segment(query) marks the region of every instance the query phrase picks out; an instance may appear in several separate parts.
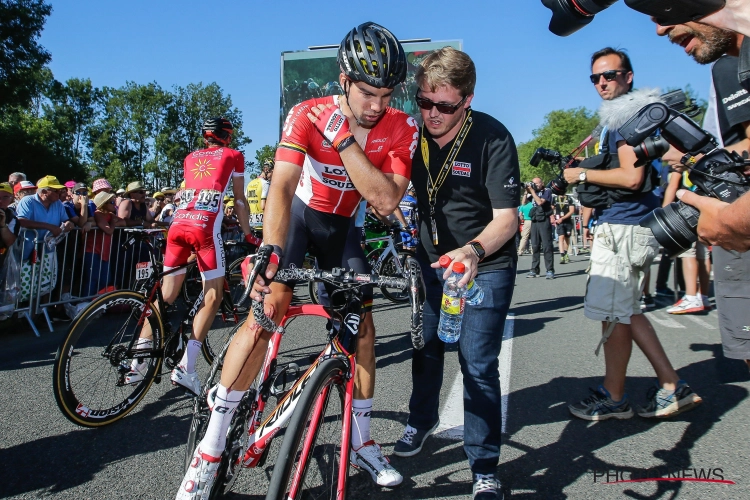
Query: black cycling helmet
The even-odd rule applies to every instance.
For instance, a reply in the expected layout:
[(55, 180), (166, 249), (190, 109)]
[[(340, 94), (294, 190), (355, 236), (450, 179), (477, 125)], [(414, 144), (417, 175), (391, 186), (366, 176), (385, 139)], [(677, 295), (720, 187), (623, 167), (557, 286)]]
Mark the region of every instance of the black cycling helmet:
[(233, 125), (228, 119), (221, 117), (214, 117), (205, 121), (202, 127), (202, 134), (205, 139), (211, 138), (226, 146), (230, 143), (233, 131)]
[(393, 88), (405, 80), (407, 68), (406, 57), (402, 46), (395, 36), (387, 29), (375, 23), (368, 22), (358, 26), (348, 33), (341, 43), (339, 49), (337, 59), (341, 71), (353, 81), (360, 81), (377, 88)]

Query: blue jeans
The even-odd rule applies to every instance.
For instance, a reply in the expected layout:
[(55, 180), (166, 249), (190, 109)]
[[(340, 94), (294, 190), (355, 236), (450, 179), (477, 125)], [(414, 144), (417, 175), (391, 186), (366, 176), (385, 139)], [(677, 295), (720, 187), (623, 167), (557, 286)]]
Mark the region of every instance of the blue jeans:
[[(510, 268), (480, 272), (474, 280), (484, 291), (484, 301), (476, 306), (466, 306), (463, 318), (459, 346), (459, 359), (464, 385), (464, 447), (473, 473), (486, 474), (495, 473), (499, 460), (502, 424), (500, 383), (499, 378), (499, 360), (505, 321), (511, 303), (516, 273), (515, 263)], [(425, 347), (421, 350), (412, 350), (412, 376), (413, 388), (409, 405), (410, 413), (408, 422), (412, 427), (425, 430), (435, 425), (439, 418), (439, 399), (443, 378), (445, 345), (437, 336), (443, 285), (442, 269), (431, 269), (428, 264), (420, 260), (426, 287), (426, 301), (424, 309), (424, 327)]]
[(85, 296), (93, 295), (111, 284), (109, 261), (102, 261), (100, 254), (92, 253), (84, 253), (84, 273), (87, 277), (86, 284), (84, 290)]

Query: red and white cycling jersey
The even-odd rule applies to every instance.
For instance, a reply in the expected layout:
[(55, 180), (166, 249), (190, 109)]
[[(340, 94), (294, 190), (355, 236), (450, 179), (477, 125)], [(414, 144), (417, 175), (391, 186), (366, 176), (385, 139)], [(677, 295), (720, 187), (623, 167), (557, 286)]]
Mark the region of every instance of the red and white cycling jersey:
[[(321, 212), (352, 217), (362, 197), (349, 178), (339, 154), (317, 129), (307, 116), (313, 106), (324, 104), (339, 104), (339, 96), (329, 96), (303, 102), (292, 108), (287, 117), (283, 128), (281, 140), (275, 156), (276, 161), (286, 161), (297, 165), (303, 168), (295, 193), (307, 206)], [(410, 178), (412, 159), (418, 144), (419, 131), (416, 121), (404, 112), (388, 107), (377, 125), (369, 131), (363, 150), (372, 164), (384, 173), (391, 173)]]
[(232, 176), (238, 177), (235, 182), (244, 182), (244, 156), (238, 151), (224, 147), (213, 147), (193, 152), (185, 158), (184, 165), (185, 187), (182, 191), (181, 204), (174, 214), (172, 224), (168, 233), (167, 245), (164, 261), (165, 270), (184, 264), (192, 251), (196, 252), (198, 259), (198, 266), (205, 280), (223, 276), (225, 266), (223, 244), (221, 237), (221, 225), (223, 218), (223, 201), (224, 193)]

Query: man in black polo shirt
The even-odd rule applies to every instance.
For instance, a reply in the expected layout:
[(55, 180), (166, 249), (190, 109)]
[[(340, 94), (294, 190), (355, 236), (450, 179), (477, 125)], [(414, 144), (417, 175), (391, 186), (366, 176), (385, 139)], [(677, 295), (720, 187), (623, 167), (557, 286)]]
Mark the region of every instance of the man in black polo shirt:
[(452, 269), (440, 269), (437, 261), (442, 254), (466, 265), (466, 272), (460, 283), (467, 284), (472, 278), (485, 292), (481, 305), (465, 305), (459, 343), (459, 358), (464, 378), (464, 446), (473, 475), (473, 499), (500, 499), (500, 485), (494, 476), (499, 460), (501, 436), (501, 399), (498, 364), (505, 320), (511, 301), (515, 279), (517, 258), (514, 238), (517, 227), (517, 209), (520, 196), (518, 159), (514, 142), (506, 128), (494, 118), (470, 109), (476, 78), (475, 66), (467, 54), (448, 47), (432, 52), (420, 64), (415, 78), (419, 87), (416, 97), (424, 122), (412, 169), (412, 179), (421, 216), (420, 243), (417, 250), (427, 289), (424, 317), (425, 348), (413, 351), (412, 376), (413, 385), (408, 423), (403, 436), (395, 445), (394, 455), (406, 457), (419, 453), (426, 437), (435, 431), (439, 423), (439, 399), (443, 376), (444, 344), (437, 336), (443, 282)]
[[(708, 108), (703, 126), (716, 137), (720, 144), (728, 150), (740, 153), (750, 150), (750, 93), (741, 86), (737, 78), (740, 51), (745, 37), (734, 32), (717, 28), (698, 22), (692, 22), (674, 26), (664, 27), (657, 24), (657, 34), (667, 36), (674, 42), (689, 39), (686, 52), (702, 65), (712, 63), (712, 83)], [(714, 265), (716, 300), (724, 354), (728, 358), (745, 360), (750, 367), (750, 333), (746, 330), (750, 322), (750, 302), (747, 298), (750, 285), (750, 253), (729, 252), (720, 246), (715, 245), (712, 250)]]
[(532, 198), (533, 207), (531, 211), (531, 219), (533, 223), (531, 227), (532, 262), (530, 271), (526, 277), (535, 278), (540, 274), (540, 256), (543, 252), (547, 279), (554, 279), (554, 251), (552, 237), (552, 229), (550, 217), (553, 213), (552, 204), (553, 195), (550, 189), (545, 188), (541, 178), (534, 178), (531, 183), (526, 186), (526, 191)]

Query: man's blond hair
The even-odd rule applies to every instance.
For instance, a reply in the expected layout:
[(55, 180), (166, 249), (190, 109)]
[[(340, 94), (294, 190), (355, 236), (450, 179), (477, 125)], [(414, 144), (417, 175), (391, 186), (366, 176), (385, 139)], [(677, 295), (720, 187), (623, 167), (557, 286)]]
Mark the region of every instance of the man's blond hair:
[(421, 88), (425, 83), (431, 92), (435, 92), (439, 87), (450, 86), (458, 89), (463, 97), (473, 94), (476, 81), (476, 71), (474, 63), (467, 54), (452, 47), (444, 47), (431, 53), (424, 58), (417, 69), (415, 77), (417, 83)]

